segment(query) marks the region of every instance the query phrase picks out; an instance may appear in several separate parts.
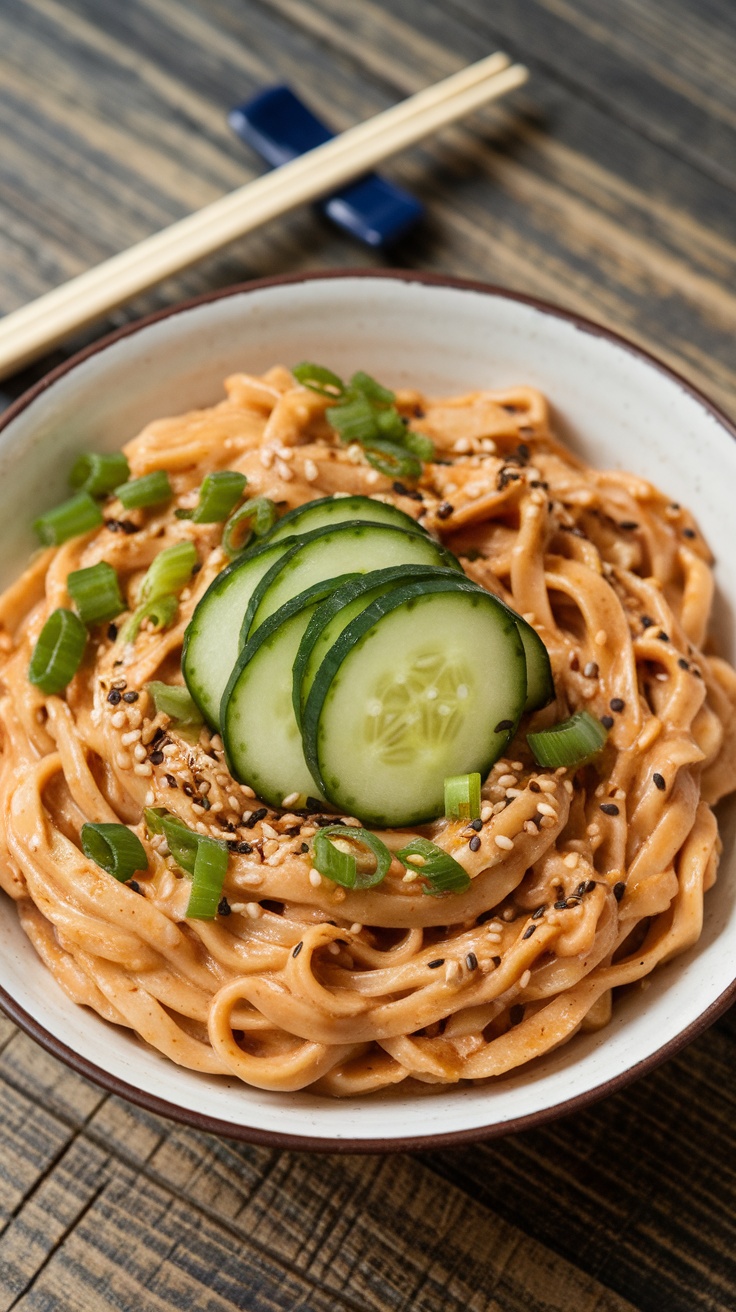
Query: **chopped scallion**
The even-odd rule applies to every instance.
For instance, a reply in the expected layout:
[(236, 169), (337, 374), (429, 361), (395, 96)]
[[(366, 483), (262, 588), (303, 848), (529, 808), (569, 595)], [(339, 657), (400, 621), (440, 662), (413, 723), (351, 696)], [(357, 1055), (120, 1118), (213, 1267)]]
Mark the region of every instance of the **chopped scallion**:
[(350, 389), (361, 393), (376, 405), (388, 406), (393, 405), (395, 398), (394, 392), (379, 384), (374, 378), (363, 371), (355, 371), (350, 380)]
[(84, 854), (120, 882), (126, 882), (138, 871), (148, 870), (148, 861), (145, 850), (139, 838), (125, 825), (114, 823), (85, 823), (81, 830), (81, 841)]
[(158, 632), (167, 627), (173, 621), (178, 609), (178, 598), (173, 595), (165, 595), (146, 602), (139, 606), (121, 629), (119, 635), (119, 641), (123, 643), (130, 643), (134, 642), (144, 621), (148, 621), (152, 632)]
[(43, 546), (57, 546), (76, 536), (83, 534), (103, 524), (103, 516), (98, 504), (88, 492), (82, 491), (47, 512), (35, 520), (33, 526)]
[[(385, 878), (391, 863), (391, 853), (382, 841), (369, 831), (358, 827), (334, 825), (320, 829), (313, 840), (313, 865), (318, 872), (333, 881), (345, 887), (362, 889), (375, 886)], [(355, 855), (336, 848), (334, 839), (365, 849), (375, 858), (374, 869), (366, 868), (364, 861), (359, 865)]]
[(193, 510), (176, 510), (176, 517), (183, 519), (190, 519), (196, 523), (212, 523), (224, 521), (231, 514), (241, 497), (247, 482), (246, 476), (239, 472), (226, 470), (208, 474), (203, 481), (200, 489), (198, 506)]
[(114, 489), (116, 495), (126, 509), (143, 508), (163, 503), (171, 498), (173, 493), (168, 473), (163, 470), (158, 470), (151, 473), (121, 484)]
[(33, 651), (28, 673), (29, 681), (48, 695), (61, 693), (75, 675), (83, 657), (87, 634), (85, 626), (75, 613), (67, 609), (59, 608), (50, 615), (43, 627)]
[(156, 712), (161, 712), (180, 723), (192, 725), (199, 724), (203, 722), (201, 713), (193, 701), (186, 687), (179, 685), (170, 685), (157, 681), (147, 683), (146, 687), (153, 700)]
[(142, 581), (139, 597), (141, 603), (152, 601), (165, 595), (179, 592), (189, 580), (193, 569), (197, 561), (197, 553), (194, 544), (188, 541), (182, 541), (161, 551), (153, 561)]
[[(471, 880), (464, 868), (448, 853), (428, 840), (421, 837), (413, 840), (396, 854), (398, 858), (407, 868), (418, 874), (431, 885), (423, 891), (434, 896), (446, 893), (462, 892), (469, 888)], [(413, 855), (419, 857), (421, 861), (414, 863), (410, 860)]]
[(548, 728), (527, 735), (527, 741), (537, 764), (548, 768), (577, 767), (589, 761), (602, 749), (607, 737), (607, 732), (601, 722), (583, 709), (567, 719)]
[(430, 460), (434, 457), (435, 451), (434, 444), (430, 438), (423, 434), (406, 428), (403, 438), (403, 445), (413, 454), (421, 460)]
[(378, 437), (379, 431), (373, 406), (365, 396), (359, 394), (342, 403), (331, 407), (327, 416), (332, 427), (337, 431), (343, 442), (364, 444)]
[(464, 819), (469, 821), (480, 818), (481, 802), (481, 778), (479, 773), (461, 775), (447, 777), (444, 782), (445, 815), (451, 818)]
[(277, 510), (274, 501), (264, 497), (258, 497), (249, 500), (229, 518), (223, 532), (222, 547), (230, 557), (237, 555), (249, 545), (252, 537), (261, 537), (270, 531), (277, 518)]
[(104, 496), (130, 477), (130, 469), (126, 457), (120, 452), (106, 454), (91, 452), (79, 455), (72, 468), (69, 480), (71, 488), (89, 493), (92, 496)]
[(125, 602), (121, 594), (117, 573), (106, 561), (90, 567), (72, 572), (67, 577), (67, 589), (82, 622), (87, 625), (91, 625), (113, 619), (126, 609)]
[(217, 913), (227, 869), (229, 856), (227, 848), (223, 842), (204, 836), (199, 836), (197, 845), (190, 896), (185, 915), (191, 919), (213, 919)]
[(303, 386), (324, 396), (334, 399), (343, 395), (345, 391), (344, 383), (337, 375), (325, 367), (306, 362), (296, 365), (291, 371), (293, 375)]
[(414, 481), (420, 477), (422, 469), (421, 461), (404, 448), (394, 443), (380, 440), (371, 440), (365, 451), (366, 458), (373, 467), (391, 478), (407, 478)]

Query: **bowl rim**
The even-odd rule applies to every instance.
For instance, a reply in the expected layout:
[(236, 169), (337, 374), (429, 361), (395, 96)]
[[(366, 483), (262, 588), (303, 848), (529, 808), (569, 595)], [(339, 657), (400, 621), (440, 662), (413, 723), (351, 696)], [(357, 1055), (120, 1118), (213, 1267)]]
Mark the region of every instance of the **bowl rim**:
[[(108, 1092), (122, 1097), (143, 1109), (204, 1132), (272, 1148), (342, 1154), (429, 1151), (453, 1145), (480, 1142), (534, 1128), (583, 1109), (615, 1093), (653, 1070), (705, 1031), (736, 1001), (736, 979), (685, 1029), (639, 1062), (591, 1089), (546, 1108), (488, 1126), (425, 1135), (364, 1139), (314, 1137), (268, 1130), (238, 1124), (186, 1108), (128, 1083), (80, 1055), (28, 1013), (0, 984), (0, 1005), (9, 1019), (57, 1059)], [(0, 417), (0, 432), (56, 382), (85, 361), (119, 341), (167, 318), (227, 298), (271, 288), (320, 281), (362, 278), (390, 280), (472, 292), (521, 303), (594, 336), (601, 337), (643, 361), (689, 394), (735, 440), (736, 424), (719, 406), (676, 370), (627, 337), (586, 317), (541, 298), (485, 282), (425, 271), (360, 266), (286, 273), (229, 285), (174, 304), (134, 320), (96, 340), (48, 372), (7, 407)]]

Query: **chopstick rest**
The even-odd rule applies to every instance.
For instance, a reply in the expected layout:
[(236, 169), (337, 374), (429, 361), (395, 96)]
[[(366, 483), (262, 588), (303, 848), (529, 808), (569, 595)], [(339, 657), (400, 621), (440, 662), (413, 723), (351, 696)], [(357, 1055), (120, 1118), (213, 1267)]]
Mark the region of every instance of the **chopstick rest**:
[[(250, 145), (272, 166), (277, 167), (332, 139), (334, 135), (288, 87), (283, 85), (264, 89), (251, 99), (233, 109), (228, 116), (228, 122), (239, 137)], [(338, 226), (371, 247), (384, 247), (402, 236), (424, 215), (424, 207), (411, 194), (375, 173), (368, 173), (319, 203), (319, 208)]]

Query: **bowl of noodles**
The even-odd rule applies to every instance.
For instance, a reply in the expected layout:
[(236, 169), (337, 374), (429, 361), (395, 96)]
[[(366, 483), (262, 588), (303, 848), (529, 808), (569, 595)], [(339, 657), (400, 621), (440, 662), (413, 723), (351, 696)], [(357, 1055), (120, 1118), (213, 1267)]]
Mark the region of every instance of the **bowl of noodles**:
[[(384, 271), (295, 276), (236, 287), (128, 326), (59, 368), (13, 405), (0, 424), (2, 571), (0, 607), (0, 735), (3, 823), (0, 857), (0, 1002), (13, 1020), (72, 1068), (147, 1108), (204, 1129), (274, 1145), (341, 1151), (409, 1149), (500, 1135), (573, 1111), (652, 1069), (712, 1023), (736, 994), (735, 671), (730, 489), (736, 479), (734, 426), (692, 387), (632, 344), (568, 312), (495, 288), (440, 277)], [(291, 662), (310, 615), (342, 616), (339, 583), (355, 617), (327, 628), (314, 688), (337, 650), (352, 693), (306, 742), (312, 697), (292, 707)], [(286, 676), (239, 623), (254, 586), (256, 599), (277, 595), (281, 627), (264, 611), (263, 635), (294, 629)], [(501, 685), (483, 645), (503, 630), (504, 651), (526, 670), (499, 699), (473, 700), (473, 683)], [(431, 656), (400, 665), (423, 626), (437, 647), (460, 652), (470, 675), (431, 673)], [(451, 790), (433, 801), (420, 733), (466, 746), (444, 756)], [(297, 738), (300, 725), (315, 794), (281, 766)], [(381, 688), (355, 654), (369, 617)], [(309, 538), (333, 562), (299, 574)], [(261, 776), (251, 760), (290, 721)], [(287, 569), (313, 591), (296, 609)], [(370, 796), (378, 741), (383, 774)], [(257, 652), (263, 670), (245, 689)], [(333, 765), (319, 762), (339, 735)], [(326, 679), (325, 707), (340, 679)]]

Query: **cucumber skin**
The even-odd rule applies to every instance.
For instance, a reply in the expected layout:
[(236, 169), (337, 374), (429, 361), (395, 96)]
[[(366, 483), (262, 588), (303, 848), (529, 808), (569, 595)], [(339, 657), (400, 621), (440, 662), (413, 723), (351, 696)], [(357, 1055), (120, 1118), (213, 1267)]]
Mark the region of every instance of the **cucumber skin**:
[[(377, 503), (371, 498), (357, 494), (349, 497), (341, 497), (327, 496), (307, 502), (285, 513), (273, 526), (267, 535), (259, 541), (263, 543), (282, 539), (283, 526), (295, 524), (289, 528), (286, 536), (301, 536), (303, 531), (299, 527), (299, 520), (303, 517), (308, 517), (316, 508), (332, 505), (341, 505), (347, 508), (347, 502), (352, 503), (350, 519), (361, 519), (361, 507), (367, 505), (369, 508), (378, 504), (384, 505), (389, 514), (382, 520), (369, 520), (365, 522), (395, 523), (397, 527), (403, 527), (408, 531), (427, 534), (427, 530), (420, 525), (410, 516), (396, 507), (385, 503)], [(333, 525), (325, 525), (322, 527), (336, 527), (341, 521), (338, 517)], [(307, 527), (306, 532), (312, 531)]]
[(518, 628), (524, 649), (528, 672), (530, 664), (530, 653), (536, 653), (537, 670), (540, 680), (540, 689), (536, 694), (528, 677), (528, 689), (526, 702), (524, 708), (525, 713), (535, 711), (549, 704), (554, 698), (556, 694), (549, 655), (545, 645), (535, 629), (506, 603), (500, 598), (495, 598), (513, 618)]
[(412, 581), (439, 577), (458, 578), (455, 570), (447, 570), (429, 565), (409, 564), (394, 566), (357, 576), (352, 584), (346, 583), (327, 597), (310, 621), (294, 662), (292, 696), (297, 724), (301, 727), (303, 711), (302, 686), (311, 652), (324, 628), (338, 615), (339, 611), (361, 595), (383, 586), (388, 591), (392, 585), (398, 586)]
[[(409, 533), (393, 524), (355, 519), (340, 521), (335, 524), (315, 529), (299, 537), (294, 537), (293, 544), (274, 564), (258, 583), (249, 601), (242, 623), (240, 639), (243, 646), (247, 642), (254, 617), (271, 583), (275, 581), (281, 571), (299, 551), (313, 541), (337, 534), (353, 532), (358, 529), (365, 530), (374, 530), (379, 533), (389, 532), (415, 538), (424, 537), (436, 547), (439, 557), (447, 562), (445, 567), (463, 575), (462, 567), (452, 552), (427, 534)], [(370, 549), (368, 545), (366, 553), (368, 559)], [(287, 543), (292, 539), (286, 538), (282, 540)], [(279, 545), (279, 539), (273, 546)]]
[[(431, 593), (466, 592), (475, 595), (480, 594), (508, 620), (507, 632), (515, 634), (518, 643), (517, 656), (524, 693), (511, 729), (507, 731), (497, 748), (479, 768), (483, 778), (513, 738), (524, 710), (526, 698), (526, 657), (514, 614), (496, 596), (464, 576), (457, 580), (439, 579), (404, 588), (398, 588), (379, 597), (344, 629), (323, 661), (315, 678), (302, 718), (302, 738), (307, 766), (324, 794), (330, 800), (328, 791), (325, 787), (319, 762), (318, 733), (321, 711), (334, 677), (348, 653), (383, 616), (405, 604), (409, 600), (418, 599)], [(412, 825), (432, 822), (438, 815), (432, 814), (412, 818), (404, 822)], [(387, 827), (382, 817), (358, 816), (369, 826)]]
[[(190, 653), (191, 643), (207, 601), (227, 588), (230, 578), (242, 568), (251, 564), (254, 559), (279, 543), (259, 543), (256, 550), (240, 555), (216, 575), (197, 604), (184, 634), (182, 650), (181, 667), (186, 685), (195, 703), (210, 727), (219, 733), (219, 725), (200, 702), (196, 688), (191, 684), (187, 675), (187, 664)], [(284, 544), (288, 543), (288, 539), (283, 539)], [(285, 551), (290, 550), (285, 544)]]

